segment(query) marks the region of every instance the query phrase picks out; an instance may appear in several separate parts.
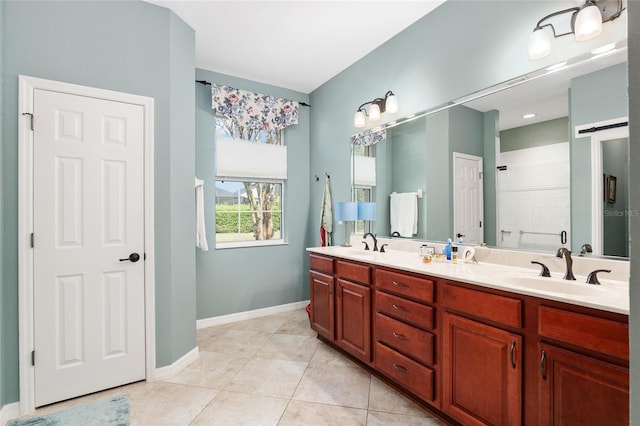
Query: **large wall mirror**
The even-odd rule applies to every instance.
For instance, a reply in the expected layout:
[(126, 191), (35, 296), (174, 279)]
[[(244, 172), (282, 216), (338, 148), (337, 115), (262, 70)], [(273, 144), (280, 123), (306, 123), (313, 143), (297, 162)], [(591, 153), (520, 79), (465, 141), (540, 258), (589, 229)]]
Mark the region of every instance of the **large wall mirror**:
[[(627, 116), (627, 51), (625, 41), (616, 49), (600, 56), (584, 56), (572, 59), (558, 69), (544, 69), (451, 102), (433, 110), (419, 113), (381, 126), (386, 136), (384, 141), (368, 145), (352, 144), (352, 193), (356, 201), (376, 201), (377, 221), (358, 224), (357, 232), (372, 231), (378, 235), (434, 241), (463, 238), (471, 244), (487, 243), (491, 247), (540, 251), (550, 251), (564, 245), (575, 251), (587, 244), (593, 248), (593, 255), (628, 257), (628, 137), (622, 124)], [(600, 131), (576, 134), (576, 129), (587, 127), (616, 128), (616, 133), (611, 137)]]

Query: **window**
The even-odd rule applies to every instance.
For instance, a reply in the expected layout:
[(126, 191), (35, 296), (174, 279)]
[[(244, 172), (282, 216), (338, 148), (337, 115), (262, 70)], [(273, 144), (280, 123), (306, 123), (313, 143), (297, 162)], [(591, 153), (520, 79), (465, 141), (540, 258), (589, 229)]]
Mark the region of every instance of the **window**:
[(279, 243), (283, 242), (282, 231), (282, 198), (284, 182), (268, 182), (230, 181), (216, 180), (216, 247), (229, 247), (236, 246), (240, 243), (252, 242), (252, 245)]
[(248, 246), (283, 244), (283, 201), (285, 184), (287, 175), (286, 166), (287, 161), (286, 148), (282, 143), (282, 133), (279, 129), (267, 131), (261, 129), (256, 131), (238, 127), (232, 119), (216, 116), (216, 180), (215, 184), (216, 196), (215, 204), (216, 224), (216, 248), (226, 248)]

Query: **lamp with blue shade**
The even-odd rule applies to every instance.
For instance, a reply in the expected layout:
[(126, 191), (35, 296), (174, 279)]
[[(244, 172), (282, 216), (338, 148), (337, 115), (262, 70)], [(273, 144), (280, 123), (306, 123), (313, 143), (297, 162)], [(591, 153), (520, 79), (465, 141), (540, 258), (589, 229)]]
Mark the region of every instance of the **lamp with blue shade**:
[[(376, 202), (358, 202), (357, 210), (358, 208), (357, 216), (357, 220), (370, 221), (376, 221)], [(366, 232), (371, 231), (370, 224), (365, 228)]]
[(350, 247), (348, 231), (348, 226), (347, 222), (352, 222), (358, 220), (358, 207), (356, 202), (337, 202), (335, 205), (335, 220), (339, 222), (344, 222), (344, 230), (345, 236), (344, 243), (341, 245), (344, 247)]

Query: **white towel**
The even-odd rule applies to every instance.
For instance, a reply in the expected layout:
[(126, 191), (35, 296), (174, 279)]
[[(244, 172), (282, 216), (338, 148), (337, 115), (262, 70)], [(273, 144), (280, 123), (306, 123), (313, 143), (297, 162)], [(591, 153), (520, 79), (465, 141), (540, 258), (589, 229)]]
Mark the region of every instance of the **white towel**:
[(205, 224), (204, 205), (204, 181), (197, 178), (195, 178), (196, 211), (196, 247), (199, 248), (203, 251), (208, 251), (208, 246), (206, 236)]
[(417, 197), (417, 193), (392, 193), (390, 197), (390, 215), (391, 233), (398, 232), (401, 237), (411, 237), (415, 234), (417, 234), (417, 222), (418, 216)]

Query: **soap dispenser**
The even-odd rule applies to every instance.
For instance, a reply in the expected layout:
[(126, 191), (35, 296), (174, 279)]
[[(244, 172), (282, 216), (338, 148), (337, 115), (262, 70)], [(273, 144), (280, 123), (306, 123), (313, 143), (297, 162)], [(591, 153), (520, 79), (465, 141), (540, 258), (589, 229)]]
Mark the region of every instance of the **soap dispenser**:
[(443, 250), (447, 260), (451, 260), (452, 244), (452, 240), (453, 239), (449, 238), (446, 245)]

